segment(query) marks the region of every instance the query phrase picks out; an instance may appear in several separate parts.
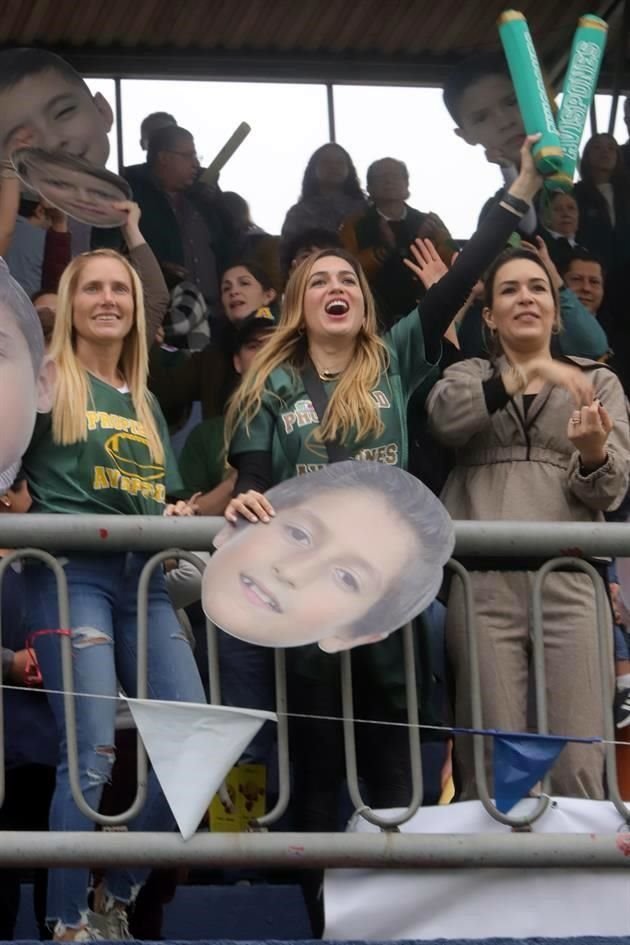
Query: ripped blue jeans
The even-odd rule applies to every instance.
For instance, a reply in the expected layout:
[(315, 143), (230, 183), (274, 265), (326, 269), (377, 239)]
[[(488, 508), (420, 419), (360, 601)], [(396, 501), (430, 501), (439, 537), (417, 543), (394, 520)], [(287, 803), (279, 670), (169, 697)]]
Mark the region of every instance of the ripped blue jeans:
[[(117, 696), (120, 684), (128, 696), (136, 695), (137, 582), (148, 555), (129, 552), (107, 555), (70, 555), (59, 559), (64, 565), (69, 593), (75, 691), (102, 696)], [(162, 571), (158, 566), (153, 573), (148, 592), (148, 694), (150, 698), (202, 703), (206, 700), (189, 643), (184, 636), (169, 599)], [(104, 784), (110, 779), (115, 757), (114, 746), (117, 702), (113, 699), (75, 697), (80, 781), (85, 800), (93, 809), (98, 810)], [(25, 589), (28, 626), (38, 658), (45, 689), (63, 690), (60, 650), (59, 622), (56, 582), (51, 570), (38, 562), (30, 562), (25, 569)], [(76, 927), (86, 919), (89, 870), (58, 868), (49, 872), (47, 922)], [(55, 717), (61, 747), (56, 786), (50, 813), (51, 831), (92, 831), (95, 825), (79, 811), (71, 795), (68, 773), (63, 696), (48, 696)], [(145, 807), (127, 829), (141, 831), (172, 830), (175, 823), (155, 777), (151, 772)], [(132, 902), (148, 871), (110, 870), (105, 877), (106, 892), (120, 902)]]

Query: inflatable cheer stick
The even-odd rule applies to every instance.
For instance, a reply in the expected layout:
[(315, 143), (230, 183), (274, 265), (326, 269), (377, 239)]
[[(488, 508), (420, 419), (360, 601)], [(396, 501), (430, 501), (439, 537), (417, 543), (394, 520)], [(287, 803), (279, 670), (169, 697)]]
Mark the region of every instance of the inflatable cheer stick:
[(533, 42), (526, 20), (522, 13), (514, 10), (507, 10), (498, 19), (499, 31), (527, 135), (541, 134), (541, 138), (533, 147), (532, 152), (538, 171), (544, 176), (557, 173), (561, 167), (563, 154), (556, 124)]
[(250, 132), (251, 128), (247, 123), (242, 122), (221, 149), (209, 166), (200, 176), (200, 181), (206, 185), (213, 186), (217, 181), (221, 170), (230, 159), (243, 142)]
[(607, 35), (607, 23), (596, 15), (586, 15), (580, 18), (573, 42), (569, 63), (564, 82), (562, 100), (557, 122), (560, 139), (564, 155), (559, 173), (546, 181), (545, 186), (550, 189), (570, 189), (579, 155), (579, 147), (588, 114), (597, 86), (599, 73), (605, 50)]

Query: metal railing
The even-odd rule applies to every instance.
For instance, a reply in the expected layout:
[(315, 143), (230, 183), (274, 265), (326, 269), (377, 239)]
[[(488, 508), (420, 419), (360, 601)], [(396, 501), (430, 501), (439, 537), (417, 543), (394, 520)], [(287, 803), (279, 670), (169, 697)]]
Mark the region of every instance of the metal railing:
[[(308, 868), (318, 866), (355, 867), (464, 866), (474, 862), (477, 866), (630, 866), (629, 844), (615, 836), (521, 834), (438, 835), (400, 834), (396, 829), (414, 815), (422, 803), (423, 792), (413, 630), (409, 624), (403, 631), (412, 796), (406, 809), (385, 818), (365, 804), (360, 791), (355, 742), (351, 655), (342, 653), (342, 703), (347, 782), (352, 803), (364, 818), (382, 829), (380, 834), (293, 834), (265, 832), (283, 816), (291, 799), (285, 657), (283, 650), (275, 650), (278, 763), (278, 797), (274, 808), (256, 822), (252, 834), (198, 834), (186, 843), (177, 836), (160, 833), (2, 833), (0, 848), (0, 865), (154, 865), (195, 864), (232, 866), (245, 865)], [(138, 585), (138, 644), (137, 697), (147, 698), (148, 587), (153, 571), (168, 558), (182, 558), (202, 570), (204, 564), (191, 552), (209, 549), (224, 520), (216, 518), (167, 519), (127, 516), (14, 516), (4, 516), (0, 525), (0, 546), (18, 548), (0, 562), (0, 587), (6, 570), (18, 559), (36, 558), (52, 569), (57, 582), (60, 628), (69, 628), (69, 600), (65, 573), (53, 552), (156, 552), (145, 564)], [(613, 660), (607, 597), (601, 576), (584, 556), (630, 556), (630, 526), (619, 524), (456, 522), (456, 557), (549, 557), (537, 574), (532, 593), (532, 637), (538, 731), (548, 733), (545, 687), (542, 594), (545, 580), (551, 572), (569, 567), (587, 575), (594, 585), (602, 692), (605, 705), (613, 705), (608, 668)], [(137, 794), (127, 812), (108, 816), (92, 809), (83, 796), (80, 784), (71, 642), (69, 635), (60, 636), (70, 786), (77, 806), (92, 822), (113, 827), (132, 821), (145, 802), (148, 767), (146, 754), (138, 734)], [(448, 565), (463, 583), (469, 655), (473, 728), (484, 729), (473, 590), (469, 573), (456, 559)], [(521, 816), (501, 814), (491, 799), (486, 778), (483, 734), (472, 735), (478, 798), (492, 818), (521, 832), (544, 814), (549, 804), (546, 784), (532, 811)], [(604, 713), (605, 770), (609, 796), (624, 823), (630, 823), (630, 810), (620, 796), (617, 779), (612, 711)], [(220, 704), (221, 698), (216, 630), (208, 623), (210, 702)], [(0, 697), (0, 804), (4, 796), (3, 701)]]

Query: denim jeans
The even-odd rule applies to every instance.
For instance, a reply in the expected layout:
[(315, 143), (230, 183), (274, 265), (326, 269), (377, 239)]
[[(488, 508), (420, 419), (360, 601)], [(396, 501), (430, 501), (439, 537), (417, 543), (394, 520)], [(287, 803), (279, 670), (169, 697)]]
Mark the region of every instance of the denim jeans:
[(614, 657), (616, 662), (621, 661), (630, 660), (630, 633), (623, 627), (618, 624), (614, 624)]
[[(62, 558), (70, 596), (70, 622), (75, 692), (106, 696), (117, 696), (119, 683), (128, 696), (136, 695), (137, 590), (139, 577), (148, 555), (119, 553), (108, 555), (72, 555)], [(148, 694), (150, 698), (201, 703), (206, 701), (189, 643), (184, 636), (169, 600), (162, 571), (158, 568), (153, 572), (148, 595)], [(104, 784), (109, 781), (114, 761), (116, 699), (76, 697), (76, 710), (80, 782), (84, 797), (93, 809), (98, 809)], [(56, 582), (51, 570), (35, 561), (25, 568), (27, 619), (43, 677), (44, 689), (63, 690), (59, 635), (53, 631), (59, 624)], [(74, 928), (86, 919), (88, 870), (59, 868), (49, 872), (47, 920)], [(95, 825), (79, 811), (72, 797), (69, 781), (63, 696), (49, 695), (60, 739), (60, 760), (50, 817), (51, 831), (90, 831)], [(142, 831), (174, 829), (174, 821), (155, 776), (151, 771), (145, 807), (127, 829)], [(132, 902), (148, 871), (109, 870), (105, 878), (106, 892), (121, 902)]]

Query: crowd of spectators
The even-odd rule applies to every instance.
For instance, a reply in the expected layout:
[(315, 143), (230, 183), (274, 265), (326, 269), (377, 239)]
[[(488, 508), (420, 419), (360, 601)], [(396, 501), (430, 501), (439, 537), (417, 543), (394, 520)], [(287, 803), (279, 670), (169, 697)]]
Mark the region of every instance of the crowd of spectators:
[[(265, 523), (274, 512), (264, 494), (271, 486), (339, 458), (380, 461), (408, 469), (439, 495), (454, 519), (592, 522), (624, 517), (630, 472), (630, 332), (626, 325), (630, 253), (630, 142), (621, 147), (610, 134), (595, 134), (583, 149), (579, 180), (571, 193), (548, 192), (536, 171), (504, 60), (484, 55), (461, 65), (445, 84), (444, 100), (461, 139), (483, 148), (504, 184), (481, 210), (477, 232), (465, 243), (456, 240), (435, 206), (409, 206), (409, 172), (403, 160), (376, 152), (363, 183), (346, 149), (327, 142), (309, 158), (298, 202), (288, 210), (281, 234), (268, 234), (253, 222), (245, 196), (203, 183), (193, 134), (165, 112), (154, 112), (141, 123), (146, 162), (123, 170), (133, 198), (118, 205), (127, 222), (118, 230), (77, 230), (60, 211), (22, 190), (9, 161), (2, 166), (0, 185), (0, 307), (12, 325), (0, 334), (0, 394), (4, 426), (20, 391), (3, 379), (3, 362), (25, 343), (37, 372), (43, 359), (56, 370), (49, 408), (31, 416), (32, 436), (22, 462), (1, 484), (0, 513), (202, 515)], [(39, 561), (9, 565), (1, 589), (7, 788), (0, 829), (90, 830), (69, 789), (63, 700), (36, 690), (61, 690), (60, 634), (70, 632), (76, 681), (82, 692), (101, 696), (136, 695), (137, 582), (146, 554), (77, 554), (59, 549), (70, 592), (71, 627), (58, 632), (55, 578)], [(604, 714), (614, 712), (617, 727), (630, 725), (630, 646), (612, 561), (595, 562), (611, 594), (609, 623), (597, 629), (593, 587), (583, 572), (554, 572), (543, 593), (550, 731), (571, 736), (600, 736)], [(294, 792), (289, 816), (294, 830), (339, 830), (344, 770), (338, 644), (290, 648), (287, 663)], [(519, 732), (536, 727), (529, 700), (531, 587), (540, 558), (468, 559), (477, 614), (484, 721), (487, 727)], [(90, 895), (87, 871), (60, 869), (35, 874), (35, 909), (42, 939), (128, 938), (131, 932), (160, 937), (145, 915), (159, 915), (161, 884), (138, 871), (108, 872)], [(209, 695), (199, 574), (174, 560), (155, 572), (149, 587), (149, 689), (154, 698), (200, 702)], [(421, 719), (434, 725), (472, 727), (463, 589), (453, 576), (415, 627)], [(84, 700), (77, 715), (81, 787), (92, 808), (100, 807), (105, 786), (128, 779), (130, 761), (113, 699)], [(401, 634), (395, 634), (355, 652), (355, 713), (362, 719), (404, 723), (406, 702)], [(379, 807), (405, 806), (412, 792), (405, 727), (359, 725), (359, 767), (368, 802)], [(273, 709), (273, 653), (219, 633), (219, 656), (225, 705)], [(602, 745), (571, 742), (550, 774), (554, 793), (596, 799), (605, 797)], [(470, 735), (455, 737), (451, 773), (456, 800), (476, 797)], [(450, 771), (451, 738), (438, 734), (426, 770), (426, 801), (436, 803)], [(597, 634), (615, 631), (615, 705), (604, 705), (599, 680)], [(0, 877), (0, 938), (13, 938), (21, 874), (6, 869)], [(172, 820), (153, 776), (145, 809), (129, 829), (172, 829)], [(266, 725), (242, 758), (274, 769), (274, 729)], [(302, 879), (315, 935), (322, 933), (320, 875)], [(316, 413), (307, 376), (315, 379), (326, 409)], [(46, 354), (30, 341), (37, 316), (43, 330)]]

